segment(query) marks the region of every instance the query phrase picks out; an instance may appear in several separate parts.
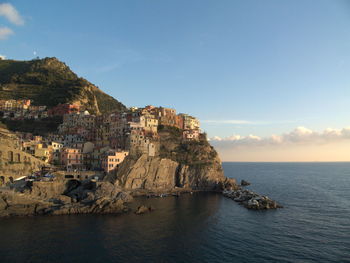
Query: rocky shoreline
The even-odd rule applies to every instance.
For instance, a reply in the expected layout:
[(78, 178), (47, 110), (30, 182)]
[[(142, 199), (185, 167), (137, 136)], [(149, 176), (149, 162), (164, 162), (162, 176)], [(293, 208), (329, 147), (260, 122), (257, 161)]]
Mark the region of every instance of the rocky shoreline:
[[(260, 210), (265, 209), (274, 209), (282, 207), (275, 201), (267, 197), (246, 189), (236, 184), (235, 180), (223, 177), (223, 180), (218, 180), (210, 190), (206, 187), (197, 189), (193, 187), (181, 187), (141, 189), (128, 189), (115, 182), (111, 182), (107, 180), (99, 181), (70, 179), (72, 180), (56, 180), (48, 182), (25, 182), (14, 184), (10, 187), (0, 187), (0, 217), (23, 216), (52, 215), (87, 214), (119, 214), (132, 212), (134, 204), (133, 199), (137, 197), (155, 198), (170, 197), (178, 197), (184, 194), (191, 194), (197, 192), (212, 192), (221, 193), (226, 197), (230, 198), (250, 209)], [(141, 206), (134, 211), (137, 215), (155, 210), (152, 208), (146, 208)]]
[(131, 211), (128, 205), (133, 199), (133, 198), (128, 192), (120, 191), (111, 192), (110, 194), (101, 194), (101, 188), (107, 188), (111, 185), (103, 185), (100, 189), (100, 191), (89, 192), (85, 191), (84, 186), (68, 193), (62, 194), (56, 194), (46, 195), (44, 191), (38, 192), (37, 188), (31, 191), (18, 192), (14, 190), (4, 189), (0, 190), (0, 217), (25, 216), (50, 215), (86, 214), (90, 214), (94, 213), (99, 214), (108, 214), (113, 213), (118, 214)]
[(68, 181), (36, 182), (31, 185), (24, 182), (22, 186), (12, 187), (0, 187), (0, 217), (32, 216), (47, 215), (91, 214), (119, 214), (133, 212), (137, 214), (141, 214), (155, 210), (153, 209), (135, 209), (134, 198), (142, 197), (149, 198), (178, 197), (184, 194), (190, 194), (196, 192), (209, 191), (207, 190), (195, 190), (190, 188), (156, 189), (149, 190), (147, 189), (130, 189), (128, 190), (108, 181), (94, 182), (87, 180), (81, 181), (73, 179)]

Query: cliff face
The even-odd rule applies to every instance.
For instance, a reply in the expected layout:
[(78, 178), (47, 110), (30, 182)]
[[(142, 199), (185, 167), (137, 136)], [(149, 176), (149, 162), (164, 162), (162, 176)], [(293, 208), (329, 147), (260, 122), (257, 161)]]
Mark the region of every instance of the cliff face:
[(179, 135), (180, 131), (169, 127), (160, 130), (159, 135), (160, 136), (159, 145), (160, 153), (154, 157), (150, 157), (146, 154), (139, 156), (128, 156), (117, 170), (114, 175), (109, 176), (109, 180), (121, 187), (125, 189), (153, 191), (171, 191), (183, 189), (193, 190), (219, 191), (225, 188), (235, 187), (236, 183), (234, 179), (227, 179), (224, 175), (220, 159), (214, 148), (209, 144), (204, 136), (198, 141), (183, 141)]
[(67, 65), (55, 58), (46, 58), (28, 61), (0, 60), (0, 99), (31, 99), (35, 105), (45, 105), (52, 107), (62, 103), (72, 103), (80, 105), (84, 108), (95, 114), (105, 113), (115, 110), (124, 110), (125, 106), (121, 103), (103, 92), (94, 85), (82, 78), (79, 78)]
[(128, 158), (123, 162), (115, 177), (115, 183), (123, 188), (132, 190), (139, 189), (155, 191), (169, 191), (180, 188), (198, 190), (220, 190), (222, 185), (226, 181), (220, 163), (216, 162), (207, 166), (202, 167), (198, 166), (192, 166), (179, 163), (170, 159), (158, 157), (149, 157), (145, 154), (136, 159)]

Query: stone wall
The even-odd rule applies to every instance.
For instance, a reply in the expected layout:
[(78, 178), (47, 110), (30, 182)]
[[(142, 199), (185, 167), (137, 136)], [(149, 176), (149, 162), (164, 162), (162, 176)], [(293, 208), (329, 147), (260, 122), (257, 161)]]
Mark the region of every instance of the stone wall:
[(25, 152), (20, 149), (19, 144), (17, 137), (12, 134), (6, 130), (0, 128), (0, 184), (17, 178), (22, 176), (29, 175), (34, 171), (40, 170), (41, 167), (46, 163)]

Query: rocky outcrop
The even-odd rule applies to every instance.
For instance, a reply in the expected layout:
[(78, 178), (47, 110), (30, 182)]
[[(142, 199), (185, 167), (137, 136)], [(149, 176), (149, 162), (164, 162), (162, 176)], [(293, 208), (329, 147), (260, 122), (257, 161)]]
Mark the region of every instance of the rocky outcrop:
[(63, 181), (53, 181), (49, 182), (35, 181), (32, 186), (30, 194), (35, 198), (46, 199), (55, 198), (59, 198), (64, 192), (66, 188), (65, 182)]
[(162, 127), (159, 131), (159, 140), (157, 146), (160, 150), (158, 155), (151, 157), (146, 154), (138, 155), (129, 155), (115, 172), (115, 173), (108, 176), (108, 180), (113, 183), (124, 189), (133, 190), (141, 190), (161, 193), (185, 190), (220, 191), (237, 187), (236, 181), (225, 177), (223, 171), (220, 158), (214, 148), (208, 142), (204, 133), (198, 141), (186, 141), (182, 140), (182, 134), (181, 130), (173, 127)]
[(230, 198), (239, 203), (243, 205), (248, 209), (259, 210), (273, 209), (282, 208), (282, 206), (280, 205), (275, 201), (266, 196), (260, 195), (252, 191), (245, 189), (238, 189), (234, 190), (224, 190), (223, 193), (224, 196)]
[(116, 184), (126, 189), (170, 189), (174, 188), (176, 184), (175, 175), (177, 171), (178, 164), (172, 160), (157, 158), (149, 157), (145, 154), (138, 159), (128, 158), (123, 162), (120, 168), (117, 173)]
[(139, 214), (137, 215), (144, 214), (150, 212), (154, 210), (152, 207), (148, 207), (144, 205), (139, 206), (136, 210), (135, 213), (135, 214)]
[(243, 186), (249, 186), (251, 183), (247, 181), (242, 179), (240, 185)]
[(124, 189), (132, 190), (141, 189), (152, 191), (161, 191), (166, 192), (181, 188), (186, 189), (212, 191), (219, 191), (227, 187), (235, 185), (235, 181), (233, 179), (229, 180), (224, 177), (223, 171), (220, 163), (216, 162), (206, 165), (190, 165), (182, 164), (170, 159), (158, 157), (148, 157), (145, 153), (138, 158), (128, 157), (124, 161), (114, 176), (110, 176), (109, 179), (114, 183)]
[(9, 189), (0, 191), (0, 217), (15, 216), (50, 215), (69, 214), (94, 213), (121, 213), (129, 211), (128, 204), (133, 198), (129, 193), (122, 190), (109, 182), (102, 182), (96, 183), (88, 180), (80, 182), (73, 179), (68, 181), (40, 182), (35, 182), (30, 190), (23, 193), (16, 191), (16, 189), (10, 190)]

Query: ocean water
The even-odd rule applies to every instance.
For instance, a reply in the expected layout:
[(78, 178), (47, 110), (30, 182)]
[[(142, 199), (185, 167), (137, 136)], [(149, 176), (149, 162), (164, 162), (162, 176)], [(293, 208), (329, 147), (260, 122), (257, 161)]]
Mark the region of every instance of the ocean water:
[(224, 163), (225, 176), (249, 180), (252, 184), (249, 188), (261, 194), (265, 194), (284, 205), (284, 209), (265, 211), (250, 211), (231, 200), (225, 198), (218, 194), (206, 193), (154, 199), (138, 199), (138, 203), (153, 205), (156, 210), (152, 213), (138, 216), (132, 213), (124, 215), (80, 215), (0, 219), (0, 262), (350, 262), (350, 163)]

